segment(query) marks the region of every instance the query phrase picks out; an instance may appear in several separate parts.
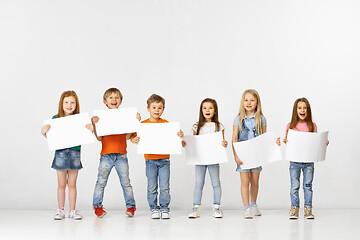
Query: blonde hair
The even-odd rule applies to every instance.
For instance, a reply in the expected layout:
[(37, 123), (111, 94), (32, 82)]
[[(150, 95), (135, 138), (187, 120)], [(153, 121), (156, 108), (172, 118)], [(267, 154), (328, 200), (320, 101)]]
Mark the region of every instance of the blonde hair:
[(246, 113), (244, 105), (245, 97), (246, 94), (250, 94), (254, 96), (255, 97), (257, 101), (257, 105), (255, 111), (256, 111), (255, 122), (255, 127), (259, 134), (259, 135), (263, 133), (262, 130), (262, 120), (261, 116), (263, 116), (261, 105), (260, 97), (257, 91), (253, 89), (248, 89), (244, 91), (244, 92), (241, 99), (240, 108), (238, 115), (240, 116), (239, 123), (239, 131), (242, 131), (242, 123)]
[(80, 111), (79, 101), (78, 98), (77, 94), (73, 91), (72, 90), (68, 90), (68, 91), (63, 92), (60, 98), (58, 106), (58, 112), (57, 117), (64, 117), (65, 115), (63, 107), (63, 104), (64, 98), (69, 97), (71, 96), (75, 98), (76, 106), (75, 111), (74, 109), (74, 114), (78, 114)]
[(120, 100), (123, 100), (123, 97), (119, 89), (115, 88), (110, 88), (106, 90), (103, 96), (103, 100), (106, 100), (108, 96), (112, 94), (113, 93), (118, 94), (120, 98)]

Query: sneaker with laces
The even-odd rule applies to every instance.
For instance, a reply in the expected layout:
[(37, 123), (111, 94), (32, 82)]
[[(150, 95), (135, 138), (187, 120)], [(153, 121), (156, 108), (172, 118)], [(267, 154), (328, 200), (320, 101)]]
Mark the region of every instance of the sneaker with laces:
[(199, 218), (200, 216), (200, 205), (194, 205), (192, 211), (188, 216), (188, 218)]
[(168, 210), (161, 210), (161, 219), (170, 219), (170, 215)]
[(160, 219), (161, 218), (160, 211), (158, 209), (154, 209), (152, 210), (151, 211), (151, 219)]
[(256, 216), (261, 216), (261, 212), (259, 210), (257, 205), (256, 204), (251, 207), (253, 215)]
[(128, 217), (133, 217), (135, 213), (136, 209), (137, 208), (133, 206), (133, 207), (128, 208), (125, 213), (126, 213), (126, 215), (130, 216)]
[(253, 219), (252, 210), (251, 212), (251, 207), (250, 207), (245, 210), (243, 215), (245, 219)]
[(290, 217), (289, 215), (289, 219), (298, 219), (299, 213), (299, 207), (291, 206), (289, 211)]
[(222, 218), (223, 216), (223, 214), (221, 210), (220, 209), (220, 205), (213, 205), (213, 217), (216, 218)]
[(54, 220), (61, 220), (65, 218), (65, 213), (64, 209), (57, 209), (57, 211), (54, 217)]
[(73, 219), (76, 220), (81, 220), (82, 218), (82, 217), (79, 212), (78, 210), (71, 210), (69, 213), (68, 217)]
[(94, 207), (95, 213), (95, 215), (100, 218), (101, 218), (107, 214), (107, 213), (103, 208), (103, 207), (96, 206)]
[(305, 207), (304, 210), (304, 217), (307, 219), (314, 219), (314, 215), (312, 213), (312, 208), (310, 207)]

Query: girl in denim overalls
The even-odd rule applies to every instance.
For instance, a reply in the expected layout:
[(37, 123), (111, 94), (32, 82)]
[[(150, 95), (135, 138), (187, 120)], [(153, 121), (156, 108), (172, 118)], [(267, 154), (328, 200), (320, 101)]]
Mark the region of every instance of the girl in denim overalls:
[[(260, 98), (258, 92), (252, 89), (248, 89), (243, 94), (241, 100), (240, 108), (238, 116), (234, 120), (233, 128), (232, 143), (236, 142), (245, 141), (257, 137), (257, 136), (266, 132), (266, 120), (262, 113)], [(233, 147), (234, 158), (237, 165), (236, 171), (240, 172), (241, 184), (241, 194), (244, 207), (244, 218), (248, 219), (252, 219), (254, 214), (256, 216), (262, 216), (256, 204), (259, 186), (259, 177), (262, 170), (261, 166), (256, 168), (248, 169), (242, 169), (241, 166), (244, 163), (239, 159)]]
[[(219, 164), (212, 164), (208, 165), (195, 165), (195, 178), (194, 199), (192, 212), (187, 216), (190, 218), (196, 218), (200, 217), (200, 209), (202, 194), (203, 189), (205, 181), (206, 170), (208, 170), (210, 175), (212, 185), (214, 194), (213, 209), (213, 217), (218, 218), (222, 218), (224, 213), (220, 210), (221, 192), (221, 187), (219, 169)], [(193, 135), (200, 135), (209, 134), (222, 131), (223, 136), (222, 146), (226, 148), (228, 144), (224, 139), (224, 127), (218, 120), (218, 109), (216, 101), (213, 99), (207, 98), (202, 101), (200, 106), (199, 117), (199, 121), (193, 125)], [(183, 146), (187, 145), (183, 140)]]
[[(57, 150), (55, 152), (55, 156), (51, 167), (57, 171), (58, 187), (57, 191), (58, 207), (59, 207), (54, 217), (55, 220), (61, 220), (65, 218), (65, 213), (64, 209), (65, 201), (65, 193), (66, 185), (68, 185), (68, 191), (69, 203), (70, 207), (69, 218), (77, 220), (83, 219), (79, 212), (75, 210), (76, 202), (76, 194), (77, 196), (76, 184), (78, 172), (82, 167), (80, 159), (80, 150), (81, 146), (76, 146), (74, 147)], [(79, 101), (77, 95), (74, 91), (64, 91), (61, 96), (58, 107), (58, 113), (52, 118), (64, 117), (79, 113)], [(50, 130), (51, 126), (49, 125), (43, 125), (41, 132), (45, 138), (47, 133)], [(93, 132), (93, 128), (92, 124), (87, 124), (85, 127)]]
[[(300, 180), (301, 170), (303, 173), (303, 185), (305, 202), (304, 205), (304, 217), (307, 219), (314, 219), (314, 216), (312, 212), (312, 198), (313, 194), (312, 185), (314, 173), (314, 162), (290, 162), (290, 172), (291, 188), (290, 193), (291, 201), (290, 214), (289, 219), (297, 219), (299, 215), (299, 196)], [(312, 120), (311, 108), (309, 102), (306, 98), (299, 98), (294, 102), (292, 117), (291, 122), (287, 126), (285, 139), (282, 141), (287, 144), (287, 138), (288, 130), (291, 129), (296, 131), (309, 132), (317, 132), (317, 126)], [(280, 147), (280, 138), (278, 138), (277, 143)], [(327, 145), (330, 143), (327, 141)]]

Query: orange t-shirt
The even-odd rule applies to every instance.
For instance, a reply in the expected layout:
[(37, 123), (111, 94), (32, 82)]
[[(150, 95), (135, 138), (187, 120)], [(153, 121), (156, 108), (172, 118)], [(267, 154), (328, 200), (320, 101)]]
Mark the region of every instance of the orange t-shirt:
[(127, 146), (125, 134), (118, 134), (114, 135), (110, 135), (104, 136), (102, 138), (102, 149), (100, 154), (103, 155), (114, 153), (126, 154), (127, 153), (126, 148), (127, 150)]
[[(167, 158), (170, 158), (170, 155), (169, 154), (165, 155), (161, 154), (144, 154), (145, 159), (155, 160)], [(142, 123), (168, 123), (168, 121), (164, 119), (161, 119), (160, 117), (159, 121), (155, 122), (153, 122), (148, 119), (141, 122)], [(140, 137), (140, 142), (141, 140), (141, 135)]]

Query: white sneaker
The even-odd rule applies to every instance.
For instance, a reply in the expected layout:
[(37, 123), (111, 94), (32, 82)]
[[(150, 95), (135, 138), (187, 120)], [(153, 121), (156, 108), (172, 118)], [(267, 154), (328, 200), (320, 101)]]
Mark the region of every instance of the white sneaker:
[(76, 220), (81, 220), (82, 218), (82, 217), (79, 212), (78, 210), (71, 210), (69, 213), (68, 217), (73, 219)]
[(245, 219), (253, 219), (252, 210), (251, 212), (251, 207), (248, 208), (248, 209), (244, 211), (244, 215), (243, 215)]
[(221, 210), (220, 209), (220, 205), (213, 205), (213, 217), (216, 218), (222, 218), (223, 216), (223, 214)]
[(255, 203), (255, 205), (251, 207), (253, 215), (256, 216), (261, 216), (261, 212), (259, 210), (257, 205)]
[(169, 211), (165, 210), (164, 210), (162, 211), (161, 212), (161, 218), (164, 219), (170, 219)]
[(154, 209), (152, 210), (151, 211), (151, 219), (160, 219), (161, 218), (160, 211), (158, 209)]
[(199, 218), (200, 216), (200, 205), (194, 205), (192, 211), (188, 216), (188, 218)]
[(61, 220), (65, 218), (65, 213), (64, 209), (57, 209), (57, 211), (54, 217), (54, 220)]

